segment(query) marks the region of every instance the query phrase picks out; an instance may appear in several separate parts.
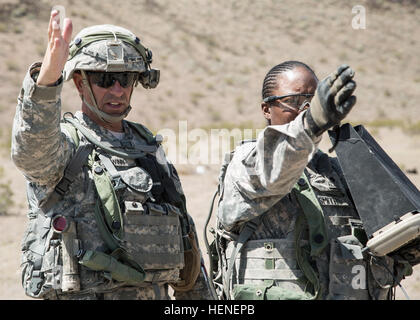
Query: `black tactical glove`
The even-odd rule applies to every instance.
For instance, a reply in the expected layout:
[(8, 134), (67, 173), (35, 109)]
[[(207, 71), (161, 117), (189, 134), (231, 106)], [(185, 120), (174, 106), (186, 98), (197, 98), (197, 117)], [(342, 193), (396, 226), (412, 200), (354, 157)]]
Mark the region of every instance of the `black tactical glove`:
[(354, 71), (347, 65), (340, 65), (336, 71), (323, 80), (318, 84), (314, 98), (312, 99), (311, 106), (307, 111), (305, 116), (306, 122), (306, 128), (312, 136), (319, 136), (328, 129), (339, 124), (341, 120), (345, 118), (355, 104), (356, 102), (356, 96), (352, 95), (356, 87), (356, 83), (352, 79), (354, 75)]

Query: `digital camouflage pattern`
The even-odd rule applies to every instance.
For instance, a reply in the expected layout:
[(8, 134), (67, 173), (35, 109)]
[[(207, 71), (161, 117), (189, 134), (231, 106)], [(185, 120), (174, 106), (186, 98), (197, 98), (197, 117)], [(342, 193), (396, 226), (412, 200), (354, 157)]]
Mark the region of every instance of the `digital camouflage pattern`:
[(293, 121), (284, 125), (268, 126), (261, 132), (255, 145), (251, 143), (245, 143), (236, 149), (225, 176), (224, 189), (218, 215), (221, 223), (228, 230), (239, 224), (262, 214), (268, 210), (283, 197), (288, 194), (302, 173), (308, 162), (316, 151), (316, 145), (321, 140), (319, 136), (314, 143), (303, 128), (303, 113)]
[[(70, 56), (64, 68), (63, 75), (65, 81), (71, 80), (74, 70), (106, 71), (109, 67), (108, 62), (111, 57), (110, 57), (107, 49), (106, 42), (112, 40), (114, 33), (118, 39), (122, 39), (121, 35), (129, 37), (134, 44), (137, 38), (133, 33), (126, 29), (121, 27), (110, 25), (97, 25), (85, 28), (78, 33), (70, 44)], [(122, 42), (123, 57), (124, 61), (119, 71), (132, 72), (138, 72), (140, 73), (146, 71), (146, 63), (140, 53), (131, 45), (125, 42)], [(102, 40), (93, 42), (78, 50), (76, 55), (72, 54), (72, 49), (76, 53), (77, 48), (83, 37), (98, 34), (104, 34), (105, 32), (109, 33), (109, 40)], [(119, 58), (117, 53), (114, 58)]]
[[(121, 283), (106, 279), (102, 273), (79, 266), (81, 287), (81, 292), (62, 294), (59, 288), (61, 260), (60, 241), (54, 238), (51, 226), (51, 217), (39, 216), (39, 207), (43, 204), (63, 175), (64, 170), (75, 152), (76, 147), (70, 133), (60, 129), (61, 103), (60, 98), (62, 83), (51, 87), (37, 86), (33, 78), (39, 70), (40, 63), (32, 64), (23, 82), (23, 87), (19, 96), (13, 127), (12, 150), (13, 161), (26, 177), (29, 207), (29, 219), (28, 228), (24, 236), (22, 250), (22, 263), (23, 285), (27, 293), (50, 299), (126, 299), (168, 299), (168, 279), (178, 279), (179, 269), (172, 266), (162, 274), (160, 279), (167, 279), (152, 284), (147, 282), (138, 287), (122, 287)], [(73, 218), (77, 227), (77, 235), (81, 242), (83, 249), (88, 250), (106, 251), (106, 246), (100, 235), (94, 213), (96, 198), (92, 172), (84, 166), (62, 201), (55, 205), (51, 211)], [(108, 156), (126, 183), (132, 184), (132, 188), (128, 187), (118, 196), (125, 201), (144, 203), (146, 198), (145, 194), (150, 188), (152, 182), (148, 173), (137, 168), (135, 161)], [(84, 127), (89, 129), (92, 135), (100, 141), (119, 148), (130, 143), (138, 146), (147, 144), (124, 120), (123, 124), (125, 135), (121, 141), (109, 131), (93, 122), (84, 113), (78, 112), (74, 115)], [(211, 299), (203, 274), (199, 276), (194, 288), (190, 292), (174, 294), (178, 298)], [(173, 180), (177, 190), (182, 193), (180, 181), (173, 168), (167, 161), (161, 146), (155, 155), (165, 174)], [(127, 226), (125, 242), (128, 248), (134, 248), (139, 245), (138, 238), (132, 235), (145, 233), (145, 230), (138, 229), (130, 223), (124, 214), (124, 222)], [(41, 269), (47, 287), (44, 292), (38, 293), (36, 286), (31, 280), (39, 276), (33, 272), (36, 263), (42, 263)], [(158, 234), (168, 230), (156, 230)], [(135, 192), (137, 188), (146, 192)], [(169, 244), (179, 251), (175, 244)], [(164, 225), (163, 229), (172, 227)]]
[[(275, 286), (291, 290), (298, 296), (305, 293), (307, 283), (297, 269), (295, 249), (291, 245), (295, 238), (297, 218), (303, 215), (303, 211), (297, 200), (290, 191), (304, 171), (323, 211), (329, 244), (319, 256), (309, 258), (312, 266), (316, 266), (321, 288), (320, 299), (386, 299), (390, 297), (393, 280), (384, 268), (372, 262), (369, 256), (361, 253), (361, 244), (353, 235), (360, 220), (347, 192), (344, 178), (336, 159), (329, 157), (317, 149), (320, 137), (311, 138), (304, 129), (304, 111), (293, 121), (285, 125), (275, 125), (266, 127), (260, 134), (255, 142), (244, 143), (236, 148), (234, 155), (227, 169), (218, 212), (218, 219), (223, 229), (234, 234), (239, 234), (246, 222), (258, 216), (262, 217), (261, 222), (242, 251), (244, 259), (240, 265), (240, 254), (237, 258), (236, 274), (231, 281), (235, 284), (265, 284), (268, 280), (258, 275), (264, 272), (274, 272), (269, 269), (276, 270), (277, 277), (273, 282)], [(263, 243), (269, 243), (274, 240), (275, 254), (275, 259), (269, 259), (264, 254)], [(307, 226), (299, 244), (309, 252), (308, 240), (309, 235)], [(391, 271), (394, 263), (392, 259), (384, 259)], [(231, 244), (227, 243), (226, 259), (230, 258)], [(252, 247), (261, 239), (260, 249)]]

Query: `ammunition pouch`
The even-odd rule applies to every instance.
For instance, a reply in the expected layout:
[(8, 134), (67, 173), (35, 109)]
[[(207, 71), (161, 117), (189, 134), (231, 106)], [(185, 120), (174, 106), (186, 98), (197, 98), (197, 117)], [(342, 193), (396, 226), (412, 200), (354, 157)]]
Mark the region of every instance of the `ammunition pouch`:
[(182, 236), (180, 218), (181, 213), (178, 208), (166, 203), (161, 205), (147, 202), (143, 205), (139, 202), (133, 202), (125, 201), (126, 214), (125, 215), (126, 221), (125, 225), (124, 240), (128, 256), (142, 267), (146, 272), (151, 274), (156, 272), (160, 275), (153, 279), (146, 279), (146, 281), (157, 282), (173, 282), (179, 280), (179, 272), (184, 266), (184, 251), (182, 241)]

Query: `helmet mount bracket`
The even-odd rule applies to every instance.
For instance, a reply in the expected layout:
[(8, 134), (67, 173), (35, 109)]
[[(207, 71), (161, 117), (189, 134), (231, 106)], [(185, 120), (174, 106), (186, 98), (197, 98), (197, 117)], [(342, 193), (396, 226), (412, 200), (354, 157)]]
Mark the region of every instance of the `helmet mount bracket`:
[(122, 72), (125, 70), (124, 53), (124, 49), (122, 45), (122, 42), (118, 40), (111, 40), (106, 42), (107, 50), (107, 67), (106, 72)]

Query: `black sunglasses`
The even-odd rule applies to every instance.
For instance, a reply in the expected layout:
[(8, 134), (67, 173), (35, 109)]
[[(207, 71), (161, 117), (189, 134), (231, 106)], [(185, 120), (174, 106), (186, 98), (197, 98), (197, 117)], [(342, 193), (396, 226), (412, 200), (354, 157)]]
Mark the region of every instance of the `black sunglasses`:
[(91, 82), (102, 88), (108, 88), (114, 85), (117, 80), (123, 88), (127, 88), (131, 86), (135, 83), (138, 78), (138, 73), (134, 72), (86, 72)]

